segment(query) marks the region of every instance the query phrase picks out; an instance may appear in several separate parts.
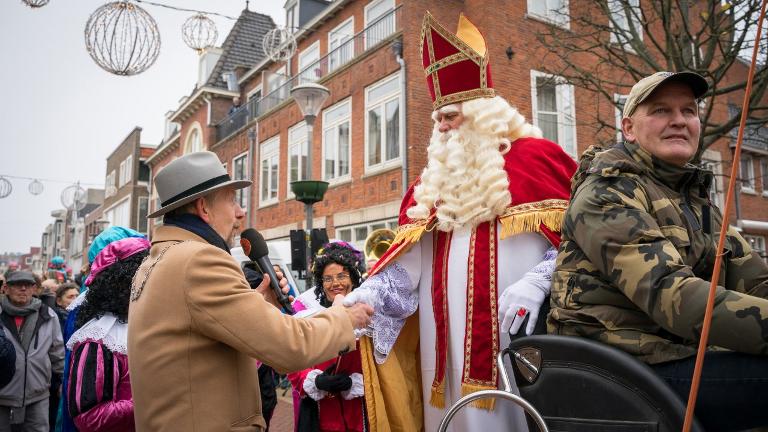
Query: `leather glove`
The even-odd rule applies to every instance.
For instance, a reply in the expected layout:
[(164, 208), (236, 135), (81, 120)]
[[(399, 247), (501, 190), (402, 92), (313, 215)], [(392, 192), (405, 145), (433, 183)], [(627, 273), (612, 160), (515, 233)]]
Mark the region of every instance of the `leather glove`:
[(256, 289), (261, 283), (263, 279), (263, 275), (260, 271), (255, 269), (256, 263), (246, 263), (248, 262), (242, 264), (242, 269), (247, 281), (252, 289)]
[(523, 278), (506, 289), (499, 299), (499, 319), (501, 322), (501, 332), (508, 332), (513, 335), (518, 332), (526, 316), (530, 316), (525, 329), (526, 336), (533, 333), (541, 306), (547, 294), (541, 287), (534, 283)]
[(333, 374), (325, 372), (316, 377), (315, 381), (315, 385), (318, 389), (335, 393), (348, 390), (352, 387), (352, 380), (348, 374), (342, 373)]

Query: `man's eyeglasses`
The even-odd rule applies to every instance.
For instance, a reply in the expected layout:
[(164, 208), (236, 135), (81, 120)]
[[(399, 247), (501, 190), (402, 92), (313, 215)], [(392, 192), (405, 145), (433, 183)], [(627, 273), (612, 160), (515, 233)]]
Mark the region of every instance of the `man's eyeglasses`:
[(350, 279), (350, 278), (349, 274), (345, 273), (340, 273), (335, 276), (323, 276), (321, 279), (324, 285), (328, 285), (333, 284), (334, 280), (340, 283), (342, 283)]
[(13, 283), (15, 284), (8, 284), (7, 286), (10, 288), (14, 288), (18, 290), (30, 289), (34, 289), (37, 285), (30, 283), (21, 283), (17, 284)]

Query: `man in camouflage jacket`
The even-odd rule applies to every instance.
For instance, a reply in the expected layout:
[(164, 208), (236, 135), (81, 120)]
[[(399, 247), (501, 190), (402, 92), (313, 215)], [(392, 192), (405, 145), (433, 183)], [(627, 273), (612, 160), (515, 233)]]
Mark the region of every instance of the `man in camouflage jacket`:
[[(707, 91), (707, 82), (696, 74), (662, 72), (643, 79), (633, 87), (624, 110), (622, 129), (627, 142), (607, 150), (591, 147), (582, 157), (572, 183), (571, 202), (563, 224), (562, 239), (552, 286), (548, 328), (551, 333), (596, 339), (619, 348), (650, 364), (686, 401), (711, 278), (722, 215), (708, 198), (713, 174), (689, 163), (698, 147), (700, 128), (696, 99)], [(768, 322), (768, 267), (732, 226), (728, 231), (714, 309), (709, 344), (726, 349), (707, 353), (696, 413), (707, 430), (739, 430), (768, 424), (765, 407), (768, 399), (768, 356)]]

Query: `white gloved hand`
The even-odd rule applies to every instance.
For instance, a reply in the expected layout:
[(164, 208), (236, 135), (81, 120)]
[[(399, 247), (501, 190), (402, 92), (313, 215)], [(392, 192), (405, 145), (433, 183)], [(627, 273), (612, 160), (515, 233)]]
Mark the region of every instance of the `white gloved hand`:
[(525, 331), (526, 335), (532, 335), (538, 318), (539, 311), (547, 293), (540, 287), (524, 278), (509, 287), (504, 291), (499, 299), (499, 319), (501, 322), (501, 331), (516, 334), (519, 330), (526, 316), (530, 316)]
[(365, 303), (376, 309), (376, 297), (374, 291), (367, 287), (359, 287), (345, 296), (343, 301), (343, 305), (348, 307), (352, 306), (357, 303)]

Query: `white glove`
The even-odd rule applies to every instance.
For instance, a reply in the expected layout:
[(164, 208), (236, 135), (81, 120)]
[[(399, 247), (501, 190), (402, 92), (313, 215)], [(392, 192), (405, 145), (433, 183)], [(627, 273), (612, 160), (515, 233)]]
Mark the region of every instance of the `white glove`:
[(524, 278), (509, 287), (504, 291), (499, 299), (499, 319), (501, 322), (501, 331), (507, 333), (516, 334), (519, 330), (526, 316), (530, 316), (525, 330), (526, 335), (532, 335), (537, 321), (540, 308), (548, 292), (539, 286), (541, 281), (538, 284)]
[(374, 291), (367, 287), (358, 287), (344, 297), (343, 304), (344, 306), (348, 307), (352, 306), (357, 303), (365, 303), (369, 305), (375, 309), (377, 301)]

